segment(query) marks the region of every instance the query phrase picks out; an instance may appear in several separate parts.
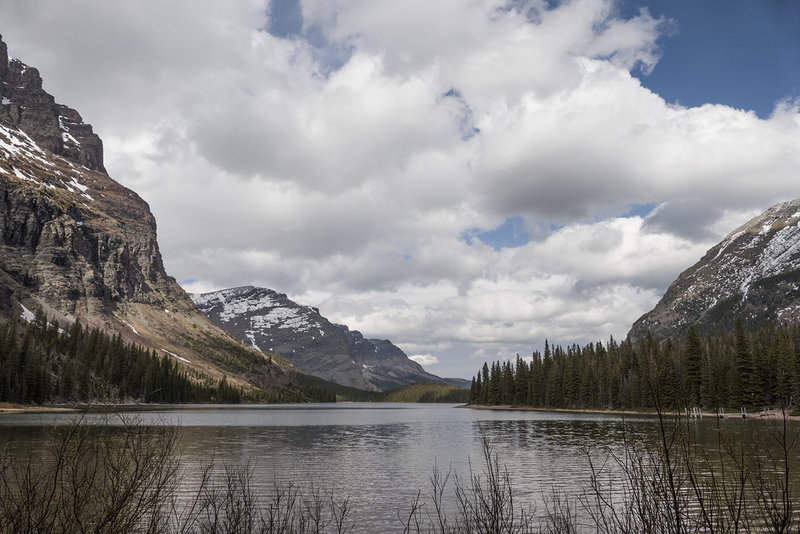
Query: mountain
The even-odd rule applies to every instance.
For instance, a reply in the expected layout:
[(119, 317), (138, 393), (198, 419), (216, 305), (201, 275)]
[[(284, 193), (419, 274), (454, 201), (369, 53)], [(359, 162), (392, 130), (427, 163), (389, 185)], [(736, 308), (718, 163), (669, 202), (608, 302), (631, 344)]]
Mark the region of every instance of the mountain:
[(383, 391), (414, 383), (430, 381), (442, 382), (441, 378), (428, 373), (417, 363), (409, 359), (404, 352), (387, 340), (365, 339), (360, 332), (349, 330), (347, 326), (334, 324), (320, 314), (318, 309), (297, 304), (281, 294), (270, 289), (247, 286), (191, 296), (197, 306), (217, 325), (235, 337), (264, 352), (277, 354), (285, 358), (302, 371), (339, 384), (366, 390)]
[(721, 242), (707, 252), (699, 262), (685, 271), (674, 281), (658, 304), (634, 323), (629, 335), (634, 340), (642, 339), (649, 332), (662, 339), (670, 338), (681, 339), (690, 325), (695, 325), (701, 333), (732, 330), (738, 317), (752, 326), (768, 322), (786, 324), (800, 320), (800, 199), (775, 205), (732, 232)]
[(39, 307), (49, 316), (66, 325), (79, 319), (82, 324), (121, 334), (123, 339), (171, 356), (185, 366), (196, 370), (195, 376), (219, 380), (226, 373), (232, 383), (284, 392), (293, 388), (294, 369), (287, 362), (267, 357), (232, 338), (203, 316), (180, 286), (165, 272), (156, 237), (156, 223), (147, 203), (131, 190), (112, 180), (104, 168), (102, 142), (76, 110), (57, 103), (43, 88), (38, 70), (8, 57), (6, 46), (0, 37), (0, 316), (8, 317), (16, 301), (31, 311)]

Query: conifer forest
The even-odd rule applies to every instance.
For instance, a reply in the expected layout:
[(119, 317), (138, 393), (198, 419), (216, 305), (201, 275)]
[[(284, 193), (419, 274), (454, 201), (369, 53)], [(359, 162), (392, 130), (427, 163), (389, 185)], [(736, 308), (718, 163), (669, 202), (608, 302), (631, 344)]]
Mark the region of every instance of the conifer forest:
[(663, 343), (649, 335), (638, 344), (627, 341), (618, 343), (612, 338), (605, 344), (599, 342), (582, 346), (552, 346), (546, 341), (543, 353), (536, 350), (528, 360), (517, 355), (516, 361), (485, 363), (479, 373), (473, 377), (469, 403), (479, 405), (516, 405), (542, 408), (620, 410), (692, 410), (740, 412), (742, 408), (748, 411), (792, 406), (800, 393), (800, 327), (765, 326), (755, 331), (747, 331), (739, 320), (733, 333), (701, 336), (695, 328), (690, 328), (685, 338), (678, 342), (669, 339)]
[(241, 399), (239, 388), (229, 385), (226, 376), (218, 381), (195, 371), (180, 367), (168, 354), (160, 355), (134, 344), (125, 343), (118, 334), (111, 336), (98, 329), (90, 329), (76, 320), (68, 330), (62, 330), (56, 321), (49, 322), (43, 312), (38, 311), (30, 323), (14, 319), (0, 326), (0, 402), (11, 402), (25, 404), (38, 404), (55, 401), (72, 402), (135, 400), (143, 402), (175, 403), (216, 401), (222, 403), (238, 403)]

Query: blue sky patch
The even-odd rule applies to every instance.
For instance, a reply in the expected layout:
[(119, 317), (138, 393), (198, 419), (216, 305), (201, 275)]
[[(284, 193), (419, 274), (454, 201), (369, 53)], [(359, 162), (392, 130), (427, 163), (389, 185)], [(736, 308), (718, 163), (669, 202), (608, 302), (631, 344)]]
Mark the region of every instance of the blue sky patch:
[(300, 39), (312, 46), (313, 56), (320, 67), (320, 73), (325, 77), (338, 70), (348, 62), (354, 50), (352, 43), (331, 41), (319, 25), (313, 24), (304, 27), (304, 20), (299, 0), (270, 0), (269, 25), (264, 29), (273, 36), (285, 39)]
[(519, 216), (515, 216), (507, 219), (500, 225), (492, 230), (484, 231), (476, 229), (462, 233), (462, 239), (469, 245), (473, 244), (473, 239), (477, 239), (484, 244), (490, 246), (496, 250), (500, 250), (504, 248), (514, 248), (523, 246), (530, 242), (530, 237), (525, 228), (524, 220)]
[(659, 94), (668, 102), (693, 107), (709, 103), (726, 105), (739, 109), (754, 110), (761, 119), (769, 117), (777, 101), (800, 96), (800, 0), (782, 0), (733, 1), (729, 0), (621, 0), (615, 4), (621, 15), (627, 18), (638, 14), (641, 7), (646, 7), (654, 18), (665, 17), (672, 20), (671, 32), (657, 40), (662, 55), (651, 74), (633, 71), (644, 86)]
[(456, 104), (458, 115), (457, 119), (459, 124), (459, 128), (461, 132), (461, 137), (462, 141), (466, 141), (480, 133), (480, 129), (474, 126), (472, 111), (468, 104), (459, 90), (452, 88), (442, 95), (441, 99), (452, 99)]
[(640, 204), (632, 204), (628, 206), (628, 210), (624, 213), (619, 215), (619, 217), (624, 218), (641, 217), (643, 218), (650, 214), (656, 207), (656, 203), (650, 202), (652, 203)]
[(303, 19), (301, 7), (298, 0), (271, 0), (270, 5), (270, 17), (267, 31), (271, 34), (277, 37), (286, 38), (298, 36), (302, 33), (303, 23)]

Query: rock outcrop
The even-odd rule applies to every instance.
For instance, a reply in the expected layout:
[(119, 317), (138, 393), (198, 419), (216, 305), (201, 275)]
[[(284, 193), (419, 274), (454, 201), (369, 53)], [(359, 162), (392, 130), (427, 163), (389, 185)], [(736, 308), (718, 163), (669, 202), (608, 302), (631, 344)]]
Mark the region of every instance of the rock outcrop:
[(263, 354), (242, 345), (212, 324), (197, 308), (180, 286), (165, 271), (156, 237), (156, 223), (147, 203), (132, 191), (111, 179), (105, 171), (101, 140), (75, 110), (59, 104), (43, 88), (38, 71), (17, 60), (9, 60), (5, 44), (0, 39), (0, 316), (9, 314), (13, 302), (20, 302), (30, 310), (40, 306), (48, 315), (66, 323), (80, 318), (81, 323), (119, 333), (127, 340), (169, 355), (210, 377), (227, 375), (233, 383), (285, 388), (293, 371), (288, 362), (265, 358)]
[(91, 125), (84, 123), (78, 111), (56, 103), (54, 97), (44, 91), (39, 71), (15, 59), (9, 61), (5, 42), (0, 49), (0, 120), (23, 131), (40, 147), (86, 168), (104, 173), (102, 140), (92, 131)]
[(753, 326), (769, 322), (786, 324), (800, 320), (800, 199), (776, 205), (731, 233), (720, 243), (708, 251), (702, 259), (679, 276), (653, 310), (645, 314), (634, 323), (629, 335), (634, 340), (640, 340), (649, 332), (662, 339), (681, 339), (692, 324), (702, 333), (732, 331), (737, 319)]
[(247, 286), (191, 296), (198, 307), (217, 325), (235, 337), (266, 353), (274, 353), (284, 357), (300, 370), (332, 382), (361, 389), (383, 391), (419, 382), (442, 381), (439, 377), (426, 372), (419, 364), (409, 359), (403, 351), (387, 340), (366, 339), (360, 332), (350, 330), (345, 326), (332, 323), (320, 314), (318, 309), (294, 303), (287, 296), (269, 289)]
[(147, 204), (137, 194), (114, 181), (108, 176), (103, 165), (102, 142), (76, 111), (56, 103), (53, 97), (44, 91), (38, 71), (15, 59), (8, 61), (4, 46), (0, 50), (0, 232), (3, 253), (0, 266), (4, 274), (18, 288), (37, 296), (57, 310), (73, 315), (115, 312), (120, 303), (131, 301), (190, 311), (193, 306), (180, 287), (165, 273), (156, 239), (156, 224)]

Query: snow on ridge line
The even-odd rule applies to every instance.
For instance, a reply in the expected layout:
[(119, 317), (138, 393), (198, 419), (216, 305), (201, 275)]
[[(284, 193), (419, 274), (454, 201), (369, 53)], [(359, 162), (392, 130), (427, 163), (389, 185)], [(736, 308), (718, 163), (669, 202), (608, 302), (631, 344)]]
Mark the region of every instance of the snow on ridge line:
[(762, 276), (768, 276), (784, 270), (783, 265), (796, 266), (798, 262), (797, 253), (800, 248), (800, 241), (796, 240), (797, 234), (797, 227), (793, 226), (787, 226), (778, 231), (770, 241), (759, 258), (758, 265), (754, 266)]
[(717, 254), (714, 259), (715, 260), (719, 258), (722, 254), (728, 247), (730, 245), (739, 237), (745, 232), (743, 231), (733, 234), (729, 234), (729, 236), (721, 243), (720, 248)]
[(322, 324), (313, 318), (318, 314), (313, 308), (306, 306), (293, 306), (285, 304), (281, 299), (286, 297), (278, 294), (272, 290), (250, 286), (245, 286), (234, 288), (201, 294), (190, 294), (190, 298), (199, 306), (203, 306), (217, 313), (219, 320), (223, 322), (228, 322), (238, 317), (246, 317), (253, 328), (267, 328), (294, 329), (298, 331), (307, 332), (317, 327), (323, 337)]
[[(715, 284), (716, 290), (727, 294), (734, 291), (746, 297), (755, 281), (767, 277), (789, 270), (797, 269), (800, 265), (800, 232), (798, 226), (788, 225), (776, 230), (765, 232), (767, 225), (763, 225), (759, 233), (752, 234), (748, 241), (740, 244), (740, 248), (723, 263), (718, 265), (718, 270), (726, 272), (725, 281), (719, 286)], [(731, 235), (732, 239), (725, 241), (714, 259), (715, 261), (729, 245), (744, 232)], [(759, 248), (756, 258), (749, 260), (741, 255), (743, 251)]]
[(190, 298), (194, 301), (196, 305), (211, 306), (221, 305), (222, 309), (219, 313), (220, 319), (226, 321), (231, 319), (235, 315), (241, 314), (258, 310), (259, 308), (268, 307), (272, 302), (269, 295), (261, 299), (251, 297), (230, 302), (244, 292), (243, 290), (253, 289), (249, 286), (238, 288), (234, 288), (200, 294), (190, 294)]
[(267, 295), (262, 298), (255, 297), (234, 301), (223, 301), (223, 309), (219, 315), (221, 320), (229, 321), (235, 317), (243, 315), (247, 313), (258, 311), (267, 308), (275, 308), (279, 306), (279, 303), (272, 299), (270, 295)]

